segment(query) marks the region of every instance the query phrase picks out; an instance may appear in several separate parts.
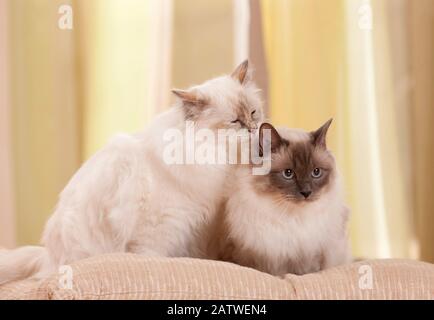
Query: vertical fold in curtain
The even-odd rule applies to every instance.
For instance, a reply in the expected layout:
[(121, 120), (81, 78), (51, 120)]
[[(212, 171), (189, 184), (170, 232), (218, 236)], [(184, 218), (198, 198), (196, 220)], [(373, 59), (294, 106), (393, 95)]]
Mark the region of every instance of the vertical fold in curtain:
[(416, 218), (416, 232), (420, 245), (420, 256), (423, 260), (434, 262), (434, 185), (434, 84), (434, 2), (430, 0), (421, 0), (415, 1), (407, 0), (409, 10), (407, 11), (410, 30), (409, 48), (411, 48), (410, 55), (410, 68), (411, 72), (410, 87), (412, 108), (411, 109), (411, 130), (413, 137), (411, 148), (414, 164), (412, 191), (415, 197)]
[(78, 10), (76, 40), (79, 47), (78, 55), (80, 60), (81, 80), (81, 93), (83, 160), (87, 158), (106, 143), (108, 138), (117, 132), (128, 132), (140, 130), (158, 109), (162, 109), (161, 105), (166, 103), (169, 91), (171, 22), (171, 0), (134, 1), (106, 0), (75, 0), (75, 6)]
[[(387, 161), (388, 157), (396, 157), (392, 167), (387, 163), (383, 164), (386, 169), (386, 174), (393, 175), (400, 171), (402, 176), (398, 181), (386, 178), (387, 182), (385, 188), (386, 203), (392, 203), (388, 208), (388, 220), (392, 222), (392, 229), (390, 234), (392, 256), (406, 256), (412, 258), (420, 258), (419, 245), (415, 229), (415, 193), (412, 185), (414, 180), (414, 166), (415, 160), (411, 150), (415, 135), (411, 131), (411, 115), (412, 111), (411, 94), (412, 73), (410, 68), (411, 64), (410, 60), (412, 48), (410, 44), (410, 22), (408, 17), (409, 5), (410, 0), (389, 0), (381, 3), (372, 2), (374, 12), (383, 12), (383, 18), (380, 14), (376, 19), (382, 21), (383, 28), (375, 28), (379, 31), (383, 30), (376, 39), (375, 45), (380, 55), (377, 61), (379, 71), (388, 69), (388, 79), (378, 83), (389, 83), (388, 89), (384, 89), (380, 86), (378, 90), (380, 96), (378, 100), (380, 105), (380, 123), (384, 122), (386, 125), (382, 126), (384, 131), (382, 144), (384, 145), (382, 158)], [(393, 223), (395, 215), (397, 211), (403, 218)], [(389, 140), (389, 136), (396, 136), (396, 139)], [(392, 129), (390, 125), (390, 118), (393, 118)]]
[(234, 49), (234, 67), (248, 58), (249, 54), (249, 44), (250, 40), (249, 35), (249, 28), (251, 20), (250, 14), (250, 10), (251, 2), (248, 0), (237, 0), (233, 2), (233, 19), (234, 35), (233, 39), (234, 43), (233, 45)]
[(172, 84), (174, 87), (183, 88), (203, 82), (213, 76), (218, 76), (232, 70), (234, 63), (234, 45), (233, 0), (206, 1), (188, 0), (175, 0), (173, 4), (174, 19), (173, 22), (173, 53)]
[[(350, 186), (355, 212), (352, 223), (353, 240), (363, 256), (385, 258), (391, 257), (414, 258), (417, 252), (413, 252), (413, 243), (412, 204), (411, 191), (408, 187), (410, 170), (406, 170), (411, 164), (411, 160), (408, 156), (408, 132), (409, 124), (406, 118), (409, 106), (404, 96), (399, 97), (397, 89), (401, 80), (396, 71), (405, 70), (405, 59), (396, 55), (393, 60), (393, 48), (405, 54), (405, 33), (398, 38), (392, 36), (396, 33), (393, 16), (389, 15), (391, 8), (389, 1), (361, 1), (347, 1), (348, 79), (349, 90), (348, 103), (351, 142), (348, 146), (352, 166), (353, 180)], [(363, 24), (363, 19), (371, 20), (370, 27)]]
[(341, 103), (343, 93), (338, 86), (342, 84), (345, 71), (342, 64), (343, 58), (344, 36), (343, 13), (344, 15), (343, 1), (339, 0), (321, 1), (308, 0), (304, 1), (284, 1), (262, 0), (261, 6), (263, 17), (263, 29), (270, 86), (269, 91), (270, 115), (275, 124), (312, 129), (318, 127), (332, 116)]
[(173, 0), (151, 0), (149, 3), (151, 9), (149, 13), (149, 21), (147, 27), (149, 38), (147, 49), (149, 52), (149, 58), (147, 62), (149, 66), (147, 78), (148, 80), (148, 89), (147, 87), (148, 98), (146, 102), (146, 120), (151, 119), (154, 114), (166, 110), (170, 103), (170, 93), (172, 69), (172, 52), (173, 6)]
[(0, 247), (4, 246), (10, 248), (15, 245), (15, 223), (14, 210), (12, 153), (11, 130), (11, 108), (9, 96), (9, 48), (8, 43), (9, 37), (8, 32), (9, 28), (8, 23), (9, 19), (8, 15), (9, 9), (7, 0), (0, 0), (0, 147), (0, 232)]
[(41, 232), (47, 218), (53, 210), (57, 195), (79, 164), (79, 145), (77, 127), (79, 121), (75, 97), (76, 89), (73, 31), (59, 29), (57, 22), (59, 18), (58, 9), (61, 5), (71, 4), (71, 1), (61, 0), (9, 0), (10, 72), (10, 94), (13, 155), (14, 203), (16, 214), (17, 241), (19, 245), (39, 242)]
[(267, 118), (269, 114), (268, 105), (268, 82), (267, 65), (265, 56), (264, 43), (262, 28), (262, 18), (260, 0), (250, 0), (249, 3), (250, 18), (249, 33), (249, 41), (248, 55), (254, 69), (254, 79), (258, 86), (262, 91), (262, 97), (264, 101), (264, 111)]

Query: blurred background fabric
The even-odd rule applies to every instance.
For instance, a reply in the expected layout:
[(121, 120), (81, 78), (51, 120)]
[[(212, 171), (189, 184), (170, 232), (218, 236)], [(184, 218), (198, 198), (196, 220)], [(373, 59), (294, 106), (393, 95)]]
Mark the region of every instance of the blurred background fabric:
[[(345, 182), (347, 201), (351, 210), (350, 235), (354, 256), (369, 258), (413, 258), (434, 262), (434, 170), (434, 0), (230, 0), (208, 1), (180, 0), (0, 0), (0, 247), (38, 243), (45, 222), (53, 210), (59, 193), (76, 170), (115, 133), (139, 131), (156, 114), (171, 106), (171, 87), (184, 88), (230, 71), (248, 56), (255, 67), (255, 79), (262, 90), (268, 117), (274, 124), (313, 130), (333, 116), (334, 120), (328, 143), (335, 154)], [(61, 29), (58, 20), (65, 16), (64, 5), (72, 10), (72, 29)]]

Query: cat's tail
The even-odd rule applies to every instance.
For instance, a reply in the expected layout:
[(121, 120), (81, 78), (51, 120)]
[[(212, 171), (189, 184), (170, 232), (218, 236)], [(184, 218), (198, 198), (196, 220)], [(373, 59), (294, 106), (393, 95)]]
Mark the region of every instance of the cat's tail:
[(0, 250), (0, 285), (12, 281), (24, 279), (30, 277), (36, 277), (48, 275), (52, 268), (50, 263), (50, 259), (48, 251), (45, 247), (33, 246), (26, 246), (11, 250)]

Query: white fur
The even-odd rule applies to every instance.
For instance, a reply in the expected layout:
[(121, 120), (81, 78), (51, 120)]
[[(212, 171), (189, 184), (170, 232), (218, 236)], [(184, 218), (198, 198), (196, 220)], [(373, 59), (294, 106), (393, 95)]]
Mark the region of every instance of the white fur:
[[(316, 271), (350, 261), (351, 257), (348, 246), (345, 228), (348, 217), (348, 211), (344, 204), (340, 180), (336, 178), (332, 183), (332, 187), (317, 200), (300, 204), (295, 204), (288, 202), (276, 203), (275, 199), (259, 195), (253, 189), (253, 182), (249, 167), (242, 167), (237, 170), (237, 175), (233, 180), (232, 190), (238, 190), (229, 197), (226, 209), (225, 218), (228, 238), (232, 240), (239, 250), (235, 249), (233, 256), (234, 261), (251, 266), (270, 273), (280, 275), (290, 272), (301, 274)], [(300, 140), (307, 139), (307, 134), (297, 130), (279, 129), (279, 133), (285, 138)], [(317, 257), (322, 253), (324, 261)]]
[[(131, 252), (154, 256), (196, 256), (198, 249), (197, 229), (213, 216), (220, 203), (224, 184), (230, 167), (223, 165), (166, 165), (162, 158), (164, 145), (163, 136), (166, 129), (177, 128), (184, 132), (185, 124), (184, 106), (179, 100), (178, 105), (156, 118), (145, 131), (134, 135), (118, 135), (84, 164), (71, 179), (61, 194), (55, 211), (48, 221), (43, 236), (42, 242), (45, 248), (21, 249), (0, 253), (0, 284), (41, 272), (55, 270), (58, 266), (99, 254), (115, 252)], [(257, 109), (258, 122), (261, 116), (261, 103), (258, 97), (256, 87), (250, 82), (242, 85), (230, 76), (224, 76), (207, 82), (194, 88), (199, 95), (207, 97), (209, 104), (197, 120), (196, 127), (212, 127), (218, 123), (231, 127), (231, 122), (237, 116), (234, 104), (242, 96), (247, 99), (251, 108)]]

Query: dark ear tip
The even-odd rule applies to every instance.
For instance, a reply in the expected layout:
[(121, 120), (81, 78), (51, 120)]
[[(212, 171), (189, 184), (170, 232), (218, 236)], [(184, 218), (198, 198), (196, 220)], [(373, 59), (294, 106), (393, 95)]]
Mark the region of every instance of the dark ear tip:
[(320, 128), (315, 131), (311, 132), (311, 134), (313, 141), (314, 144), (317, 145), (321, 146), (325, 148), (326, 146), (326, 135), (329, 128), (333, 120), (333, 118), (331, 118), (323, 124)]
[(325, 122), (320, 128), (319, 130), (324, 131), (324, 130), (327, 131), (331, 124), (333, 120), (333, 118), (331, 118)]
[(323, 126), (325, 130), (329, 130), (328, 129), (332, 123), (333, 122), (333, 118), (330, 118)]

